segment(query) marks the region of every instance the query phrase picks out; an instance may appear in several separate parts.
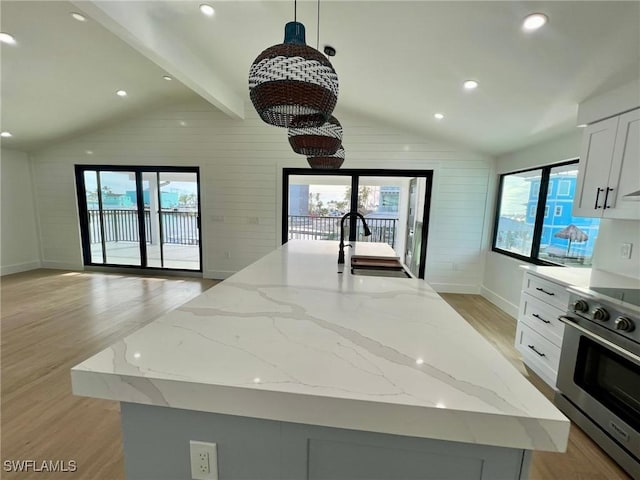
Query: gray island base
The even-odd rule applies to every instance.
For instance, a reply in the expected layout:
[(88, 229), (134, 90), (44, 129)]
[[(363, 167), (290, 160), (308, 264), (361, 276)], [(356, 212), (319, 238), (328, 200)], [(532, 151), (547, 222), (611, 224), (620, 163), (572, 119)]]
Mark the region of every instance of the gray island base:
[(187, 480), (190, 469), (189, 440), (217, 443), (218, 479), (223, 480), (444, 480), (479, 480), (526, 479), (531, 452), (527, 450), (325, 427), (122, 402), (121, 406), (126, 475), (127, 480)]

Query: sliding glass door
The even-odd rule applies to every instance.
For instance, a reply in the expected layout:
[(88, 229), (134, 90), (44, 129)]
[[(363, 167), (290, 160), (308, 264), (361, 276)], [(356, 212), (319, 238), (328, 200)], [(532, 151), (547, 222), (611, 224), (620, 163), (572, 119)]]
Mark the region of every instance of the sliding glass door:
[(350, 211), (351, 181), (350, 177), (326, 175), (322, 176), (304, 175), (293, 175), (289, 177), (287, 226), (288, 225), (287, 239), (294, 239), (335, 240), (339, 238), (340, 230), (340, 219), (344, 213)]
[(201, 258), (199, 217), (199, 174), (196, 168), (172, 168), (76, 166), (76, 182), (77, 186), (84, 261), (86, 265), (97, 265), (201, 271)]
[(427, 232), (432, 176), (432, 171), (342, 169), (338, 171), (324, 172), (306, 169), (283, 169), (283, 200), (282, 237), (283, 243), (291, 239), (336, 240), (340, 238), (340, 220), (345, 213), (356, 210), (365, 217), (372, 234), (365, 238), (361, 221), (354, 218), (344, 221), (345, 240), (380, 242), (389, 244), (417, 277), (424, 278)]

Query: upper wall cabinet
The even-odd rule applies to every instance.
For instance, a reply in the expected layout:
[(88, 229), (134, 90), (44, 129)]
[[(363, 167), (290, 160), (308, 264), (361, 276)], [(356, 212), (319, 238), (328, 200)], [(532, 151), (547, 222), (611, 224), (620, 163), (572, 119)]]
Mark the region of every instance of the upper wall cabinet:
[(624, 114), (594, 123), (585, 128), (579, 165), (578, 186), (574, 203), (573, 214), (577, 216), (640, 220), (640, 109), (635, 109)]

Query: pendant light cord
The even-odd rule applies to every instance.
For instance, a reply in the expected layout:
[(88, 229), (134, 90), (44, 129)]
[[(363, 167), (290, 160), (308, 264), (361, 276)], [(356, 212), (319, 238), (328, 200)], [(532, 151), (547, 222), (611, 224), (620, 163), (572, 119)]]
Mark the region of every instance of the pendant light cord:
[(297, 0), (294, 0), (294, 22), (297, 22)]
[(320, 18), (320, 0), (318, 0), (317, 5), (317, 39), (316, 50), (319, 50), (319, 38)]

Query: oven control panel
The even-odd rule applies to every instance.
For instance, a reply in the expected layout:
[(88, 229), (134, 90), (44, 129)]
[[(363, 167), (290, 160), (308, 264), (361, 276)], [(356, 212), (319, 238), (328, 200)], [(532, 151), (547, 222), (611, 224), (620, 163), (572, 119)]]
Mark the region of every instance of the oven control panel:
[(640, 315), (634, 312), (624, 311), (614, 304), (599, 298), (583, 296), (571, 293), (570, 311), (581, 318), (588, 320), (637, 342), (640, 343)]

